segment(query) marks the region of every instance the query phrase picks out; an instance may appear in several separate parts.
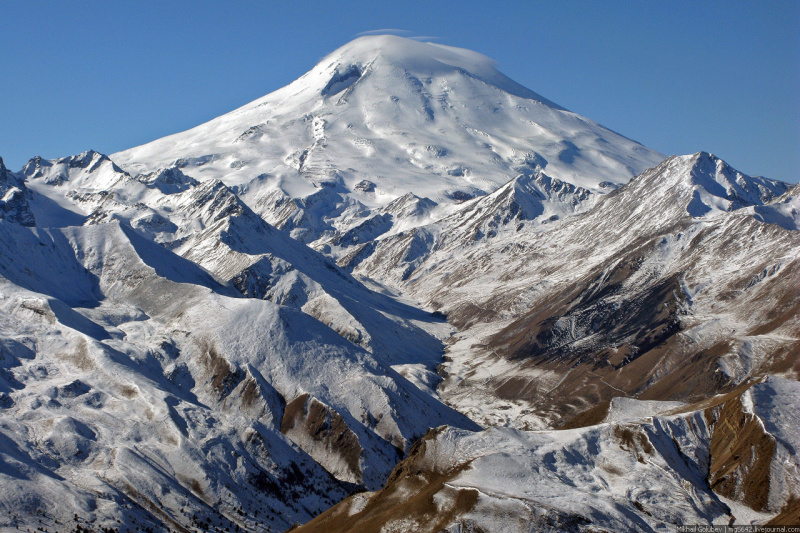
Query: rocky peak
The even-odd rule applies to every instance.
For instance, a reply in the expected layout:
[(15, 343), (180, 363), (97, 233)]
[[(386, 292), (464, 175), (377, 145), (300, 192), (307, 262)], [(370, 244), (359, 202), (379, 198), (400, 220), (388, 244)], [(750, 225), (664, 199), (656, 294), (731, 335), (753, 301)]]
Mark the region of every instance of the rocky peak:
[(177, 167), (169, 167), (149, 173), (137, 175), (136, 179), (143, 183), (149, 188), (156, 188), (164, 194), (172, 194), (182, 192), (200, 184), (197, 180), (186, 175)]
[(636, 177), (628, 186), (613, 192), (608, 196), (623, 198), (632, 204), (648, 205), (652, 214), (663, 214), (680, 209), (684, 214), (694, 218), (700, 218), (747, 207), (764, 205), (783, 195), (790, 188), (786, 183), (757, 176), (748, 176), (738, 171), (714, 155), (706, 152), (699, 152), (691, 155), (670, 157), (660, 164)]
[(25, 226), (31, 227), (35, 226), (35, 219), (28, 202), (28, 198), (30, 194), (25, 184), (6, 168), (1, 157), (0, 159), (0, 219), (6, 220), (12, 222)]
[(410, 216), (419, 217), (427, 214), (438, 204), (429, 198), (422, 198), (410, 192), (394, 200), (384, 208), (384, 212), (395, 215), (399, 217), (408, 217)]

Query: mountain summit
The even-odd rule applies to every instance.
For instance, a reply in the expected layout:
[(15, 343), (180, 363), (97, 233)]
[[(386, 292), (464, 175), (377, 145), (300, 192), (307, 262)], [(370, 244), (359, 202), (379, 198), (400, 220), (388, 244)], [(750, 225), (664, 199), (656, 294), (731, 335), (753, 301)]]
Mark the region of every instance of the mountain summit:
[[(432, 200), (439, 206), (431, 216), (443, 216), (453, 204), (490, 193), (519, 174), (531, 175), (542, 169), (553, 178), (600, 193), (607, 191), (601, 185), (618, 185), (661, 161), (664, 156), (563, 108), (525, 88), (497, 71), (492, 60), (476, 52), (387, 35), (358, 38), (335, 51), (294, 83), (196, 128), (112, 155), (112, 159), (133, 175), (178, 165), (188, 175), (198, 180), (217, 179), (236, 188), (244, 200), (266, 219), (282, 229), (293, 218), (293, 236), (307, 242), (351, 228), (409, 191)], [(292, 209), (275, 207), (290, 200), (299, 200)]]
[[(312, 72), (317, 72), (324, 78), (332, 72), (359, 74), (349, 78), (354, 82), (369, 68), (399, 69), (428, 76), (439, 76), (459, 72), (472, 76), (503, 91), (523, 98), (537, 100), (557, 109), (563, 108), (515, 82), (497, 70), (495, 61), (479, 53), (469, 50), (433, 43), (422, 42), (393, 35), (363, 36), (341, 47), (323, 59)], [(348, 84), (343, 84), (337, 87), (326, 86), (323, 90), (326, 94), (334, 94), (346, 88)], [(336, 84), (336, 76), (330, 81)]]

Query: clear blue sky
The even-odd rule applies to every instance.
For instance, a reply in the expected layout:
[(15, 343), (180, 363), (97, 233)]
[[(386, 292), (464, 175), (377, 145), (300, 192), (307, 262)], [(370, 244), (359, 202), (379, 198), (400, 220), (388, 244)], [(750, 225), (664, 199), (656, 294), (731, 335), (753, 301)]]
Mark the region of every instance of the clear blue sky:
[(92, 148), (108, 154), (192, 127), (268, 93), (296, 79), (329, 52), (365, 31), (388, 28), (407, 30), (406, 36), (426, 36), (443, 44), (473, 49), (495, 59), (503, 73), (555, 102), (668, 155), (710, 150), (743, 172), (795, 182), (800, 178), (800, 3), (796, 1), (549, 1), (397, 1), (390, 3), (350, 1), (257, 2), (253, 1), (76, 1), (0, 0), (0, 154), (13, 171), (35, 154), (54, 159)]

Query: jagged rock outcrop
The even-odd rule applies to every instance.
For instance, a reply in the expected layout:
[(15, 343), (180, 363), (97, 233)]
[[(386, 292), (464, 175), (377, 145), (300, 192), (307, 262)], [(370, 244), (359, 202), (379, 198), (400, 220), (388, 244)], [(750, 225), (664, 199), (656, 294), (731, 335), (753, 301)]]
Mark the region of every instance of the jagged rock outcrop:
[(6, 221), (30, 227), (35, 226), (35, 218), (32, 212), (28, 201), (30, 194), (23, 181), (16, 178), (12, 173), (8, 171), (3, 162), (2, 158), (0, 158), (0, 218)]

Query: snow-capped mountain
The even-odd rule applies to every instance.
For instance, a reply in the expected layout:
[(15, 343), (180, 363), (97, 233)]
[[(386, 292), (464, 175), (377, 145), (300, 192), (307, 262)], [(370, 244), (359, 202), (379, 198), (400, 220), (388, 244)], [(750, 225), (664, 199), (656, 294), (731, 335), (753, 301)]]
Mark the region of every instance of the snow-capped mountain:
[(281, 531), (301, 523), (308, 531), (513, 531), (519, 523), (545, 530), (671, 530), (676, 524), (792, 522), (800, 496), (796, 434), (800, 367), (800, 206), (797, 186), (742, 174), (711, 154), (665, 157), (551, 102), (502, 75), (490, 59), (470, 51), (389, 36), (362, 37), (333, 52), (295, 83), (196, 128), (109, 156), (91, 151), (54, 160), (33, 158), (17, 174), (0, 165), (0, 529), (78, 530)]
[(433, 217), (447, 213), (449, 207), (472, 197), (487, 195), (518, 174), (531, 175), (543, 170), (550, 177), (596, 193), (603, 193), (664, 159), (660, 154), (562, 108), (507, 78), (495, 69), (494, 62), (475, 52), (388, 35), (361, 37), (330, 54), (304, 76), (288, 86), (203, 125), (111, 156), (116, 163), (133, 174), (174, 166), (200, 181), (218, 179), (234, 189), (256, 213), (305, 242), (328, 239), (353, 227), (409, 192), (437, 203)]
[[(37, 192), (34, 212), (49, 198), (49, 204), (69, 204), (75, 216), (83, 216), (84, 224), (98, 224), (119, 219), (143, 236), (165, 246), (210, 272), (222, 283), (230, 284), (245, 296), (263, 299), (300, 309), (323, 322), (345, 337), (396, 364), (427, 364), (428, 372), (435, 368), (434, 358), (442, 350), (440, 341), (414, 324), (413, 319), (430, 320), (426, 315), (367, 289), (329, 260), (271, 226), (257, 215), (220, 181), (212, 180), (200, 183), (173, 167), (134, 177), (123, 171), (104, 155), (92, 151), (53, 162), (34, 159), (22, 169)], [(416, 337), (412, 349), (404, 342), (406, 334)], [(53, 210), (42, 209), (44, 218)]]
[[(357, 486), (379, 488), (402, 453), (436, 421), (464, 427), (479, 427), (438, 401), (430, 390), (441, 355), (441, 319), (370, 290), (322, 256), (262, 221), (220, 181), (197, 182), (174, 168), (136, 176), (128, 175), (102, 154), (90, 152), (55, 161), (33, 159), (18, 176), (6, 173), (22, 196), (16, 211), (35, 213), (51, 228), (29, 227), (31, 221), (7, 216), (1, 230), (4, 315), (9, 346), (3, 416), (10, 441), (20, 452), (7, 476), (38, 467), (41, 473), (9, 486), (8, 506), (29, 517), (45, 511), (48, 525), (74, 517), (108, 527), (116, 521), (189, 526), (214, 521), (227, 526), (281, 530), (310, 518)], [(61, 419), (54, 444), (38, 435)], [(47, 476), (65, 480), (38, 492)], [(230, 486), (251, 487), (247, 493), (231, 492)], [(58, 458), (67, 453), (77, 457), (61, 464)], [(202, 443), (209, 439), (220, 444), (211, 448)], [(401, 371), (425, 390), (397, 374)]]

